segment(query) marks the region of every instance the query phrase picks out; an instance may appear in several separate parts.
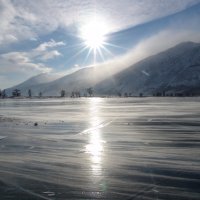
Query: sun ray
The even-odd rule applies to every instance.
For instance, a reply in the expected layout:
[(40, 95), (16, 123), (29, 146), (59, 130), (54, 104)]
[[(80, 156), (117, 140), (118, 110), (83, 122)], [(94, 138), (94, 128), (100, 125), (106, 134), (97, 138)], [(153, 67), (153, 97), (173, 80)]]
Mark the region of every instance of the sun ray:
[(83, 47), (83, 48), (70, 58), (66, 61), (68, 62), (72, 60), (83, 52), (87, 50), (87, 47)]
[(94, 56), (93, 57), (93, 63), (96, 64), (97, 51), (97, 48), (94, 48), (93, 51)]
[(108, 50), (105, 46), (102, 46), (102, 49), (106, 52), (112, 57), (116, 57), (112, 54), (112, 52)]
[(83, 62), (83, 66), (85, 64), (89, 57), (92, 51), (91, 47), (88, 51), (86, 56)]
[(97, 49), (100, 56), (103, 61), (105, 61), (105, 58), (101, 50), (103, 48), (99, 48)]
[(125, 49), (123, 50), (128, 50), (128, 48), (126, 48), (116, 45), (115, 45), (111, 43), (105, 42), (103, 43), (107, 46), (111, 46), (116, 48)]

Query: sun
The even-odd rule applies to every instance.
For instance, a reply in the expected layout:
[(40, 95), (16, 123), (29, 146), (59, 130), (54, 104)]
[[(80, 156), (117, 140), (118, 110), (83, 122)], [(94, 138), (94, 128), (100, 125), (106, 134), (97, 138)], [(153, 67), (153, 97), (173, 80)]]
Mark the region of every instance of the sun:
[(113, 27), (109, 22), (105, 20), (105, 18), (96, 15), (85, 18), (81, 22), (80, 20), (78, 31), (78, 36), (81, 41), (79, 45), (77, 46), (80, 46), (80, 51), (76, 54), (79, 54), (87, 52), (85, 55), (83, 62), (84, 64), (89, 61), (93, 61), (93, 65), (97, 64), (99, 62), (105, 61), (108, 57), (113, 56), (108, 47), (113, 45), (109, 42), (110, 40)]
[(83, 40), (86, 47), (91, 49), (94, 50), (101, 48), (104, 44), (106, 40), (106, 35), (108, 32), (108, 28), (104, 22), (101, 20), (96, 18), (92, 20), (83, 25), (81, 29), (81, 37)]

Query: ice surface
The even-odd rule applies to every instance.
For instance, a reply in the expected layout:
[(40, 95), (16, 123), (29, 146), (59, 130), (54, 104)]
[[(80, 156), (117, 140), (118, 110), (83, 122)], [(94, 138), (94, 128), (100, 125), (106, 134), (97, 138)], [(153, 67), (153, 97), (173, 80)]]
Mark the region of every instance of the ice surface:
[[(83, 98), (78, 99), (0, 100), (0, 200), (17, 200), (54, 199), (58, 200), (69, 199), (165, 199), (173, 200), (200, 199), (200, 98), (109, 98)], [(33, 126), (36, 121), (39, 126)]]

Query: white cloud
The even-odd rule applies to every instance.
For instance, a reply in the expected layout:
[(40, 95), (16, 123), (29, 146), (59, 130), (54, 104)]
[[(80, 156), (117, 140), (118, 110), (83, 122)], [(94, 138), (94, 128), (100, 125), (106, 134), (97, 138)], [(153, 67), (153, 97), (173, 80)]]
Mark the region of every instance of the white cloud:
[(44, 61), (55, 58), (62, 55), (61, 53), (56, 50), (52, 50), (54, 51), (49, 51), (44, 54), (39, 58)]
[(199, 0), (144, 0), (120, 0), (116, 1), (106, 0), (102, 0), (98, 5), (98, 7), (100, 3), (100, 9), (99, 13), (101, 13), (105, 14), (106, 18), (111, 20), (110, 22), (113, 26), (113, 28), (119, 29), (123, 29), (128, 27), (133, 26), (153, 20), (159, 18), (176, 13), (196, 3), (200, 2)]
[(25, 20), (25, 16), (20, 15), (19, 10), (14, 6), (10, 0), (0, 0), (0, 25), (1, 29), (0, 36), (0, 43), (1, 45), (5, 45), (11, 43), (16, 42), (23, 39), (28, 39), (28, 38), (36, 36), (36, 34), (33, 29), (29, 26), (25, 25), (25, 24), (23, 21)]
[(30, 41), (37, 41), (38, 39), (34, 37), (30, 38)]
[(9, 53), (3, 54), (0, 56), (1, 64), (3, 67), (0, 68), (0, 72), (1, 74), (14, 73), (14, 72), (21, 73), (29, 74), (32, 73), (37, 73), (50, 72), (51, 70), (52, 69), (48, 67), (41, 63), (34, 63), (34, 62), (30, 60), (29, 55), (28, 53), (22, 52), (11, 52)]
[(34, 58), (38, 58), (40, 60), (45, 61), (58, 57), (62, 55), (58, 50), (51, 50), (53, 49), (60, 46), (64, 46), (66, 44), (62, 41), (60, 41), (56, 42), (55, 40), (51, 39), (50, 41), (46, 42), (45, 42), (41, 44), (30, 52), (30, 57)]
[[(78, 1), (70, 0), (67, 1), (63, 0), (15, 0), (0, 0), (0, 25), (1, 29), (0, 38), (0, 44), (5, 44), (31, 38), (36, 38), (41, 35), (54, 31), (59, 27), (68, 28), (76, 27), (83, 23), (84, 23), (91, 19), (95, 14), (98, 15), (105, 20), (108, 24), (110, 31), (120, 30), (125, 28), (152, 20), (158, 18), (178, 12), (190, 6), (200, 2), (200, 0), (139, 0), (103, 0), (99, 1), (87, 0), (76, 0)], [(14, 37), (6, 37), (11, 34)]]
[[(37, 47), (31, 51), (30, 52), (30, 57), (34, 58), (38, 58), (39, 60), (46, 61), (50, 59), (52, 59), (62, 55), (58, 50), (55, 50), (56, 47), (63, 46), (66, 44), (62, 41), (60, 41), (56, 42), (55, 40), (51, 39), (50, 41), (42, 43)], [(54, 50), (52, 50), (53, 48)]]
[(50, 48), (55, 48), (56, 47), (65, 45), (66, 44), (62, 41), (56, 42), (56, 41), (52, 39), (48, 42), (45, 42), (39, 45), (35, 50), (36, 51), (40, 51), (38, 52), (45, 51)]

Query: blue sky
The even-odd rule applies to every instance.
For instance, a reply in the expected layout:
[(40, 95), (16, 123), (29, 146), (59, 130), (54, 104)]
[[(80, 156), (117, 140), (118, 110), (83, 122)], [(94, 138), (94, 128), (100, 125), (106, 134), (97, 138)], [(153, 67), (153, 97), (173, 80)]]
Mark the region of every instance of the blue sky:
[[(19, 83), (35, 75), (42, 73), (55, 73), (66, 74), (83, 67), (95, 64), (100, 67), (106, 63), (120, 68), (119, 61), (125, 65), (130, 65), (145, 57), (166, 49), (179, 43), (185, 41), (189, 41), (200, 42), (200, 0), (117, 0), (83, 0), (26, 0), (0, 0), (0, 25), (1, 29), (0, 34), (0, 88), (6, 88)], [(81, 35), (83, 27), (90, 23), (95, 18), (95, 23), (99, 25), (94, 27), (100, 29), (96, 32), (101, 31), (101, 23), (105, 25), (104, 43), (100, 49), (101, 54), (97, 52), (96, 58), (94, 64), (94, 55), (93, 48), (89, 54), (90, 47), (86, 48), (86, 41)]]

